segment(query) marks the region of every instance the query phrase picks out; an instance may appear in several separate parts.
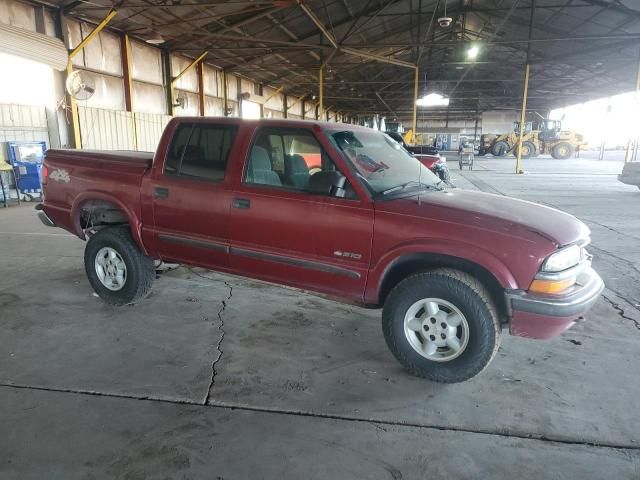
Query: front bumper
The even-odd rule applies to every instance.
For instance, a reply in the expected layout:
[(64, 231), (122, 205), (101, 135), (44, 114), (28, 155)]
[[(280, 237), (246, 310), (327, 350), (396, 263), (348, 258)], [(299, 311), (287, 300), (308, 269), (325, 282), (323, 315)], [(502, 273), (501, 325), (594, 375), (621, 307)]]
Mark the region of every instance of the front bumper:
[(604, 288), (604, 284), (601, 278), (590, 266), (578, 277), (576, 285), (564, 295), (537, 295), (522, 291), (511, 291), (506, 294), (507, 304), (511, 312), (510, 333), (513, 335), (539, 339), (545, 339), (557, 336), (572, 326), (576, 321), (580, 320), (598, 299)]

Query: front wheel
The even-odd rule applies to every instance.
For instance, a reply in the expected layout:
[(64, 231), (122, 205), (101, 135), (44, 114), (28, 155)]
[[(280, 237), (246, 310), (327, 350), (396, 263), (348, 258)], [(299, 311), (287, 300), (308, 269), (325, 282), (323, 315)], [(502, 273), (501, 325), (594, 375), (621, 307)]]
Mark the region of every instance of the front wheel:
[(497, 353), (500, 342), (500, 326), (494, 305), (485, 287), (475, 278), (463, 272), (450, 269), (443, 269), (411, 275), (399, 283), (390, 293), (383, 308), (382, 324), (384, 336), (388, 346), (393, 354), (409, 373), (440, 383), (456, 383), (470, 379), (482, 372), (489, 364)]
[(131, 236), (128, 227), (112, 227), (100, 230), (89, 239), (85, 248), (84, 259), (87, 276), (91, 285), (96, 293), (107, 303), (114, 305), (123, 305), (135, 303), (148, 295), (155, 277), (154, 261), (140, 251)]

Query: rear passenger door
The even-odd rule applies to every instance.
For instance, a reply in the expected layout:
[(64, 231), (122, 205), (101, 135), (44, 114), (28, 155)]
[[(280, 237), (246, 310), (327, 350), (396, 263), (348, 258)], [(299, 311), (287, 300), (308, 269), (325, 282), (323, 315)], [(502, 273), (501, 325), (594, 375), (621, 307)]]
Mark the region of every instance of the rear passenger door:
[(231, 217), (231, 265), (234, 271), (253, 277), (355, 299), (362, 298), (368, 269), (373, 221), (373, 211), (359, 199), (351, 188), (347, 186), (344, 198), (312, 194), (307, 190), (311, 176), (321, 170), (337, 170), (336, 165), (323, 149), (311, 130), (274, 127), (262, 127), (255, 135), (249, 151), (242, 180), (233, 194)]
[(152, 187), (153, 209), (156, 245), (162, 259), (182, 263), (203, 265), (215, 269), (227, 269), (229, 265), (229, 213), (232, 191), (228, 177), (226, 173), (237, 129), (235, 125), (202, 122), (181, 124), (177, 127), (168, 150), (163, 171), (156, 175)]

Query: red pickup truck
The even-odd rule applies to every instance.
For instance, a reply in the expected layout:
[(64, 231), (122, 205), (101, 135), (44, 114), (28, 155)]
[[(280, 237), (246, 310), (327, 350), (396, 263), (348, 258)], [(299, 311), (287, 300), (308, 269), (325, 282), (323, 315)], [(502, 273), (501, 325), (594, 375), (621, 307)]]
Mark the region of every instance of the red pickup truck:
[[(440, 179), (393, 140), (378, 131), (346, 124), (283, 120), (243, 120), (231, 118), (180, 118), (170, 120), (155, 154), (73, 150), (48, 150), (43, 167), (44, 201), (38, 214), (45, 224), (66, 229), (86, 241), (84, 264), (89, 281), (102, 300), (120, 306), (145, 298), (153, 284), (156, 260), (192, 265), (296, 287), (368, 306), (382, 306), (382, 330), (391, 352), (410, 373), (440, 382), (462, 382), (480, 373), (496, 355), (503, 328), (515, 335), (541, 339), (558, 335), (582, 317), (603, 291), (603, 282), (590, 265), (589, 229), (573, 216), (554, 209), (506, 197), (445, 187)], [(309, 169), (308, 157), (320, 157), (320, 165)]]

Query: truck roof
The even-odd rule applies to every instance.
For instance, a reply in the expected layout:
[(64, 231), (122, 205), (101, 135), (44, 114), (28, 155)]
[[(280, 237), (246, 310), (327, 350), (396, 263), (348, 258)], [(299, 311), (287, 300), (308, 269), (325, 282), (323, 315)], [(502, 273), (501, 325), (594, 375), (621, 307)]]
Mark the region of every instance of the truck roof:
[(370, 128), (362, 126), (338, 122), (322, 121), (312, 119), (310, 120), (284, 119), (280, 118), (244, 119), (236, 117), (186, 116), (174, 117), (171, 122), (185, 123), (188, 122), (214, 122), (232, 124), (244, 124), (265, 125), (290, 127), (315, 125), (324, 130), (338, 130), (342, 129), (357, 130), (370, 130)]

